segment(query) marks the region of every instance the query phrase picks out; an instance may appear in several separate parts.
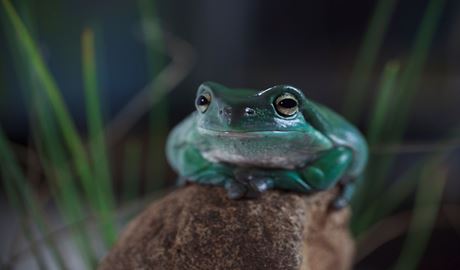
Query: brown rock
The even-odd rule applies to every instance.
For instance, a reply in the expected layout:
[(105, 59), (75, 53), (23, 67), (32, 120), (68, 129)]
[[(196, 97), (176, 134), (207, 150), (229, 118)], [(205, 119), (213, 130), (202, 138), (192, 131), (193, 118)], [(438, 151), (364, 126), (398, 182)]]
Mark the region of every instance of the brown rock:
[(350, 209), (343, 209), (339, 211), (329, 209), (329, 204), (338, 191), (332, 190), (311, 195), (304, 195), (279, 191), (269, 191), (258, 199), (248, 200), (229, 200), (223, 188), (189, 185), (173, 192), (159, 201), (154, 203), (128, 225), (117, 244), (101, 263), (99, 270), (138, 269), (182, 269), (186, 270), (203, 269), (274, 269), (296, 269), (309, 270), (332, 269), (337, 270), (350, 268), (354, 245), (347, 228)]

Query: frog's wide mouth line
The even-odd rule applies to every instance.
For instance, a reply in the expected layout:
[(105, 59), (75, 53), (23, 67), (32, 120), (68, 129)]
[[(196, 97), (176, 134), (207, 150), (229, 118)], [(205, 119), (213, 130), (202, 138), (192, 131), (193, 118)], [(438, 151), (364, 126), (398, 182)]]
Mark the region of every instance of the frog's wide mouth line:
[(209, 135), (226, 137), (249, 138), (263, 137), (270, 136), (282, 136), (288, 134), (298, 133), (299, 134), (303, 134), (303, 132), (299, 131), (291, 131), (269, 130), (249, 131), (219, 130), (215, 130), (199, 127), (197, 128), (200, 133)]

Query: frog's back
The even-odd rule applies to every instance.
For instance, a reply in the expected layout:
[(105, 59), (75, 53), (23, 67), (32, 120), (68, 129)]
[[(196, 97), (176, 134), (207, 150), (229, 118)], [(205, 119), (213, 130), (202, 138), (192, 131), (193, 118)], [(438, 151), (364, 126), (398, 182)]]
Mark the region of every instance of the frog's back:
[(315, 102), (311, 102), (313, 106), (315, 106), (317, 111), (324, 120), (324, 124), (322, 127), (323, 131), (336, 145), (348, 147), (353, 151), (354, 157), (352, 165), (348, 173), (352, 177), (357, 177), (362, 174), (368, 157), (368, 151), (367, 144), (363, 136), (356, 128), (340, 115), (329, 108), (321, 104)]

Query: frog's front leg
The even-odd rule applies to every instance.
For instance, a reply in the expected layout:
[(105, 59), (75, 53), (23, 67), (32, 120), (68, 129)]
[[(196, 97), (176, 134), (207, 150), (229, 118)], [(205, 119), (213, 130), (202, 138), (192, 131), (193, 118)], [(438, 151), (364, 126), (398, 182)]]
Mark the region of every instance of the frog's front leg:
[(234, 170), (235, 168), (227, 164), (211, 162), (204, 158), (198, 149), (190, 145), (186, 145), (173, 153), (177, 154), (174, 157), (175, 164), (182, 178), (188, 181), (195, 182), (201, 184), (223, 186), (227, 191), (228, 197), (232, 199), (238, 199), (246, 195), (248, 189), (246, 184), (236, 180), (234, 174)]
[(197, 148), (190, 146), (181, 148), (175, 157), (174, 163), (182, 178), (194, 182), (211, 185), (225, 186), (225, 184), (233, 178), (232, 168), (229, 166), (224, 164), (211, 162), (205, 159)]
[(337, 147), (327, 152), (322, 155), (315, 161), (311, 163), (302, 171), (302, 175), (307, 182), (309, 184), (314, 188), (320, 190), (324, 190), (329, 188), (333, 186), (343, 177), (350, 165), (352, 160), (352, 151), (345, 147)]
[[(349, 148), (343, 147), (337, 147), (323, 154), (315, 161), (308, 165), (301, 173), (306, 182), (316, 190), (326, 190), (336, 185), (340, 180), (344, 179), (353, 159), (353, 153)], [(354, 184), (351, 182), (341, 187), (341, 193), (333, 204), (339, 208), (346, 205), (345, 200), (348, 201), (354, 189)]]

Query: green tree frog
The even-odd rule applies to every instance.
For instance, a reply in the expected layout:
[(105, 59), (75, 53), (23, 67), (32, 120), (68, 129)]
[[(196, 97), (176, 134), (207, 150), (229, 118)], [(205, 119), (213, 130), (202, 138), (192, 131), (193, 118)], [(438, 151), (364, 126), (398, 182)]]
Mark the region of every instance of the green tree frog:
[(289, 85), (278, 85), (264, 90), (242, 89), (232, 89), (213, 82), (205, 82), (198, 88), (195, 103), (197, 110), (190, 115), (173, 129), (169, 136), (166, 147), (167, 157), (173, 169), (177, 171), (181, 179), (202, 184), (224, 186), (229, 197), (235, 199), (246, 197), (256, 197), (265, 191), (273, 188), (305, 193), (309, 193), (328, 189), (339, 185), (340, 192), (333, 204), (337, 209), (346, 206), (364, 169), (368, 154), (367, 145), (361, 133), (343, 118), (326, 107), (306, 98), (301, 90)]

